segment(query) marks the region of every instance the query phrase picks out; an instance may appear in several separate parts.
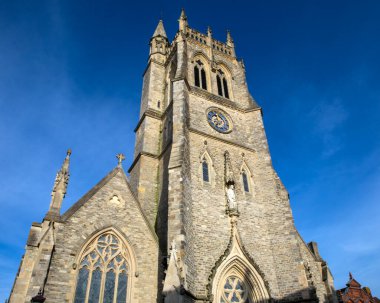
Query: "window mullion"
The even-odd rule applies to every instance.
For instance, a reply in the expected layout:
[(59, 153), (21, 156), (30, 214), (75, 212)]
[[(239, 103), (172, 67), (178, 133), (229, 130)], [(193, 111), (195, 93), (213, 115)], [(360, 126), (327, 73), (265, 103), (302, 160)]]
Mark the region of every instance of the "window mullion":
[(88, 302), (90, 291), (91, 282), (92, 278), (92, 274), (94, 269), (92, 265), (91, 266), (89, 269), (89, 275), (87, 283), (86, 294), (85, 299), (85, 303), (89, 303)]
[(221, 77), (221, 84), (222, 96), (225, 97), (225, 93), (224, 89), (223, 80), (225, 78)]
[(117, 268), (115, 268), (115, 279), (114, 294), (113, 303), (117, 303), (117, 295), (118, 287), (119, 273), (119, 269)]
[(99, 303), (102, 303), (104, 298), (104, 290), (106, 277), (107, 271), (105, 263), (103, 262), (102, 276), (101, 281), (100, 288)]
[(199, 87), (202, 88), (202, 80), (201, 71), (201, 67), (198, 67), (198, 73), (199, 83)]

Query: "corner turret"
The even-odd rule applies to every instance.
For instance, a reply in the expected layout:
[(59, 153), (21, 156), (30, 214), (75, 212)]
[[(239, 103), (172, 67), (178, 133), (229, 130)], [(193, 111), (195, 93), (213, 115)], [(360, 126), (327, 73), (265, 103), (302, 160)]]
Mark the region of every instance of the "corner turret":
[(168, 51), (169, 42), (164, 28), (163, 21), (159, 19), (159, 22), (150, 41), (150, 57), (154, 57), (156, 59), (161, 62), (163, 62)]

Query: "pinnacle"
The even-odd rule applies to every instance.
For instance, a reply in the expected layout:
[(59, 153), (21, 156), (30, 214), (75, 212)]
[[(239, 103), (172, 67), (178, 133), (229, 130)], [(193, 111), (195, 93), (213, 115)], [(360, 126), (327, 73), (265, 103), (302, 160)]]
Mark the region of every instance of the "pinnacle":
[(229, 43), (233, 42), (232, 36), (231, 35), (230, 30), (227, 30), (227, 42)]
[(184, 8), (182, 8), (181, 11), (180, 19), (185, 20), (187, 20), (187, 18)]
[(167, 36), (164, 28), (163, 21), (161, 20), (159, 20), (159, 22), (157, 26), (153, 35), (153, 37), (160, 36), (167, 38)]
[(66, 155), (65, 159), (61, 168), (61, 171), (64, 173), (68, 172), (69, 168), (70, 161), (70, 157), (72, 152), (71, 149), (68, 149)]

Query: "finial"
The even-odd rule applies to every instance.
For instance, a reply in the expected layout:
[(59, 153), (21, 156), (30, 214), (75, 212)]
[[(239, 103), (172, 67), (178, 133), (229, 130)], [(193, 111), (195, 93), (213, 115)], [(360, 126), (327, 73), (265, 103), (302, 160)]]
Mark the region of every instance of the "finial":
[(353, 273), (349, 272), (349, 279), (352, 280), (353, 278), (352, 274)]
[(125, 159), (125, 158), (124, 154), (120, 153), (116, 155), (116, 157), (118, 160), (118, 167), (121, 167), (122, 165), (122, 161), (126, 160)]
[(207, 29), (207, 33), (211, 35), (212, 34), (212, 30), (210, 26), (208, 26)]
[(180, 19), (185, 20), (187, 20), (187, 18), (184, 8), (181, 8), (181, 12)]
[(72, 154), (72, 150), (69, 148), (67, 151), (67, 156), (70, 156)]

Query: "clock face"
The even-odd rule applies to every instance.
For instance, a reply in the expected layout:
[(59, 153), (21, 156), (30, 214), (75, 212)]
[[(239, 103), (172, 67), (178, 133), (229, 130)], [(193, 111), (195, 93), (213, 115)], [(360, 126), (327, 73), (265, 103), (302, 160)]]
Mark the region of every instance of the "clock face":
[(210, 109), (207, 114), (207, 118), (209, 123), (213, 128), (219, 132), (223, 133), (227, 133), (231, 131), (231, 124), (229, 120), (224, 113), (217, 109)]

